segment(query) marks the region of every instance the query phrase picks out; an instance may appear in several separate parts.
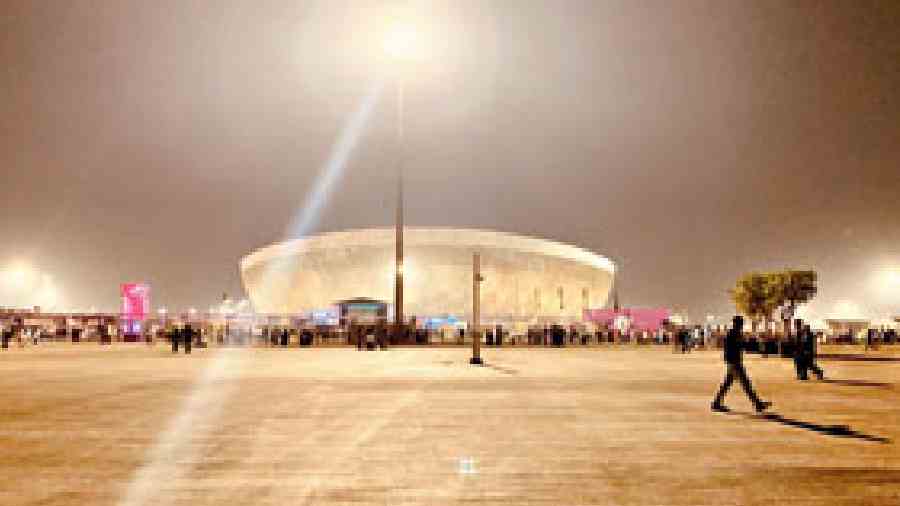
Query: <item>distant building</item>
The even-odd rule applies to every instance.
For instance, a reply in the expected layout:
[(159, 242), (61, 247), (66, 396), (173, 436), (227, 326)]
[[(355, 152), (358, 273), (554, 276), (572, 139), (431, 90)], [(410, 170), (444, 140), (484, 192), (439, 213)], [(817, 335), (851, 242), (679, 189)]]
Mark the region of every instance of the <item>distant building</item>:
[[(607, 303), (614, 272), (614, 264), (605, 257), (575, 246), (533, 237), (488, 230), (406, 227), (404, 234), (404, 312), (407, 318), (425, 319), (434, 317), (468, 319), (472, 311), (472, 259), (474, 251), (481, 254), (483, 281), (481, 288), (481, 314), (484, 322), (513, 322), (580, 321), (586, 308), (603, 306)], [(388, 303), (390, 313), (394, 286), (394, 229), (378, 228), (329, 233), (267, 246), (244, 257), (239, 264), (243, 282), (255, 308), (262, 313), (307, 313), (359, 298)]]
[(841, 319), (826, 319), (825, 321), (829, 334), (834, 337), (845, 337), (851, 339), (859, 339), (870, 326), (871, 322), (867, 319), (858, 319), (845, 318)]

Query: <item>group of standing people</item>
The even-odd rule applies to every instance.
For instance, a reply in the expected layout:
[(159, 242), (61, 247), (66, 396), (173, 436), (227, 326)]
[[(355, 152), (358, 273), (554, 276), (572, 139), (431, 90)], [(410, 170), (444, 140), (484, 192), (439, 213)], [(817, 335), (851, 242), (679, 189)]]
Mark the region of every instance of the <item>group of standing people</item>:
[(183, 343), (185, 354), (190, 354), (192, 349), (192, 345), (195, 334), (195, 332), (190, 325), (185, 325), (184, 328), (173, 328), (169, 337), (171, 341), (173, 353), (178, 353), (179, 349), (179, 344)]
[[(725, 377), (711, 404), (711, 409), (715, 411), (728, 411), (723, 402), (725, 396), (735, 380), (739, 381), (749, 399), (754, 405), (757, 412), (763, 412), (771, 406), (771, 402), (761, 399), (755, 391), (743, 365), (743, 318), (735, 315), (732, 327), (726, 335), (724, 343), (724, 359), (726, 366), (726, 372)], [(816, 362), (816, 337), (809, 325), (804, 325), (802, 320), (797, 319), (795, 323), (797, 342), (794, 355), (795, 369), (799, 380), (807, 380), (809, 371), (813, 372), (819, 380), (824, 379), (824, 373)]]

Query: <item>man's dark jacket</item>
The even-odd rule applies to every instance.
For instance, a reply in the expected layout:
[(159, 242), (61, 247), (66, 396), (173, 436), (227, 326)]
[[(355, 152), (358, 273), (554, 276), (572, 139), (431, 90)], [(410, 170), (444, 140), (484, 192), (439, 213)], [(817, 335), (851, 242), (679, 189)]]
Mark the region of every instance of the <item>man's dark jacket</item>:
[(727, 333), (724, 344), (724, 360), (729, 363), (738, 364), (742, 362), (742, 349), (743, 341), (741, 337), (741, 332), (735, 329), (731, 329)]

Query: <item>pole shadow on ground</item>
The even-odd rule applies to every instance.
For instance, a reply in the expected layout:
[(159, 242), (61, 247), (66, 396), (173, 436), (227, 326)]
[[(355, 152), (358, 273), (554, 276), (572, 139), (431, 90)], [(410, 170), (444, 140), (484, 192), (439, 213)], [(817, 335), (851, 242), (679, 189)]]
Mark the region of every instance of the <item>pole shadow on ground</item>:
[(857, 439), (885, 444), (890, 444), (892, 441), (888, 438), (863, 433), (855, 430), (846, 425), (822, 425), (811, 422), (803, 421), (786, 417), (776, 413), (766, 413), (760, 414), (736, 411), (727, 411), (726, 414), (741, 416), (748, 419), (772, 421), (780, 424), (804, 429), (825, 435), (836, 437)]
[(485, 363), (484, 365), (489, 368), (508, 375), (517, 375), (519, 374), (518, 370), (493, 364), (489, 364)]

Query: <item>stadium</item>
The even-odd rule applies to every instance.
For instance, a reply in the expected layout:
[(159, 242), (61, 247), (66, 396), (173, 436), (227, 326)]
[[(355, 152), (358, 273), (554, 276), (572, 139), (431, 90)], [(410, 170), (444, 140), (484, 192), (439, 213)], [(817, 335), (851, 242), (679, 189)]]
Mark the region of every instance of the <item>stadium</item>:
[[(615, 266), (609, 259), (579, 247), (539, 238), (496, 231), (476, 229), (405, 227), (404, 236), (404, 314), (408, 317), (469, 319), (472, 313), (473, 253), (480, 252), (482, 265), (481, 310), (483, 321), (534, 323), (580, 320), (584, 310), (605, 305), (614, 279)], [(245, 256), (240, 263), (242, 281), (256, 310), (261, 313), (314, 313), (348, 300), (366, 300), (390, 303), (393, 297), (395, 236), (393, 228), (375, 228), (333, 232), (269, 245)]]

